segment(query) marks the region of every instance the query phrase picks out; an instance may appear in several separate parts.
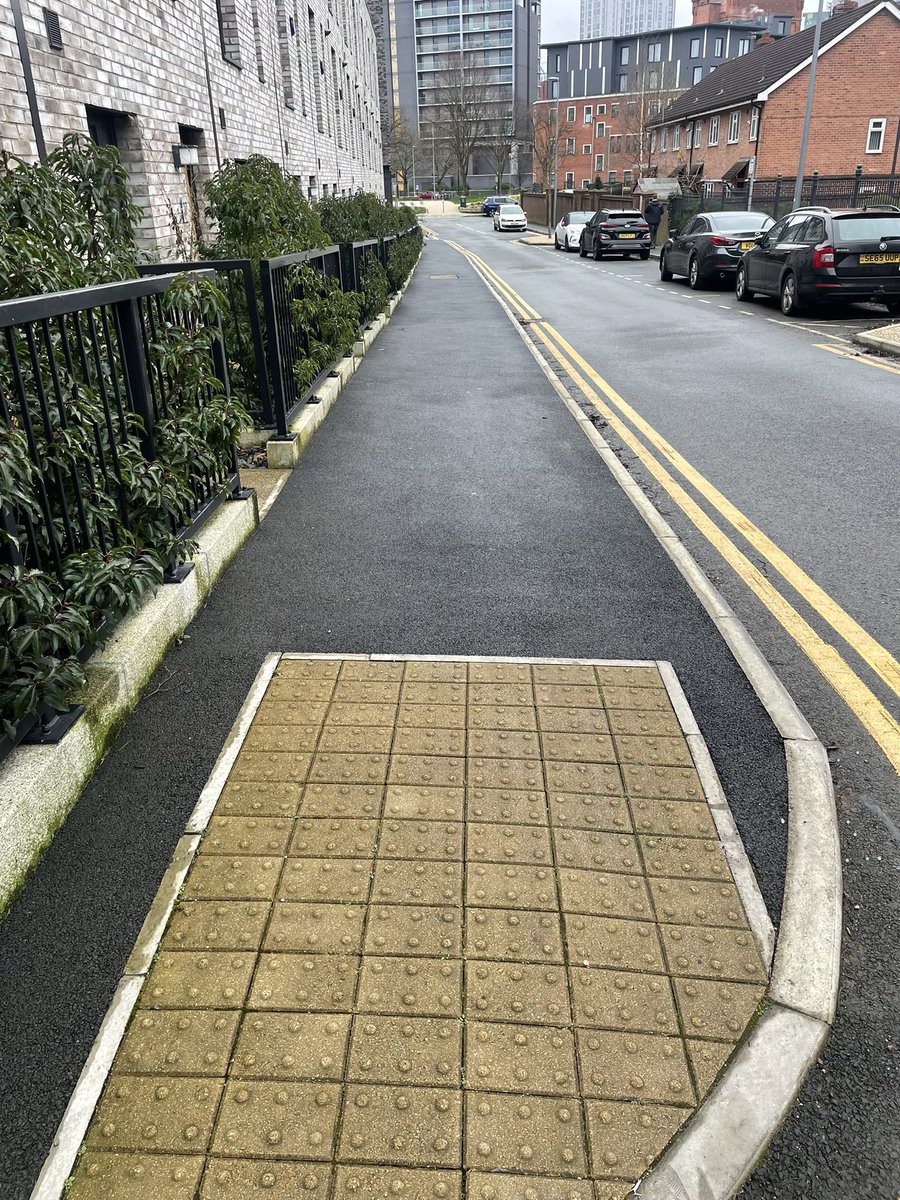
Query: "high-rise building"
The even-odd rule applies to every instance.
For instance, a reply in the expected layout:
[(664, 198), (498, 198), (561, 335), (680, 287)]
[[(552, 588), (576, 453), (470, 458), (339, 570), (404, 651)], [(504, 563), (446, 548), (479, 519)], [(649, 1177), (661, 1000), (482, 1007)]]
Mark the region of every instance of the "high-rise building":
[[(410, 129), (426, 139), (441, 122), (442, 94), (447, 78), (457, 72), (461, 81), (476, 77), (479, 87), (489, 88), (495, 111), (528, 111), (537, 96), (540, 31), (540, 0), (367, 0), (379, 45), (383, 128), (388, 131), (400, 117)], [(492, 186), (491, 167), (476, 154), (470, 166), (469, 186)], [(513, 157), (505, 174), (520, 183), (522, 164)], [(430, 178), (430, 157), (426, 155), (416, 178), (427, 183)]]
[(671, 29), (675, 19), (675, 0), (581, 0), (581, 39), (590, 39), (604, 37), (621, 36), (653, 30)]

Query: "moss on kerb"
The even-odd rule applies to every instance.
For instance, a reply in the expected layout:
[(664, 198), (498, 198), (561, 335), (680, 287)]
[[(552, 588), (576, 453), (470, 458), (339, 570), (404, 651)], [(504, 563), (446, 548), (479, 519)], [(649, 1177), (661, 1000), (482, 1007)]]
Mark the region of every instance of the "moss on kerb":
[[(11, 823), (10, 828), (21, 833), (19, 844), (5, 836), (0, 854), (0, 920), (4, 915), (35, 869), (115, 737), (139, 701), (151, 677), (202, 606), (208, 594), (260, 523), (255, 494), (250, 500), (223, 506), (200, 535), (197, 563), (186, 584), (194, 590), (194, 600), (187, 605), (173, 604), (167, 620), (154, 603), (167, 589), (162, 589), (119, 627), (118, 634), (135, 630), (141, 650), (140, 660), (120, 663), (107, 657), (116, 651), (116, 637), (87, 661), (88, 683), (79, 699), (86, 709), (62, 742), (55, 746), (23, 747), (15, 751), (0, 768), (0, 802), (9, 807), (29, 810), (30, 822)], [(15, 779), (4, 796), (4, 773), (9, 777), (26, 756), (38, 752), (45, 767), (36, 778)], [(73, 754), (76, 738), (87, 742), (81, 754)]]

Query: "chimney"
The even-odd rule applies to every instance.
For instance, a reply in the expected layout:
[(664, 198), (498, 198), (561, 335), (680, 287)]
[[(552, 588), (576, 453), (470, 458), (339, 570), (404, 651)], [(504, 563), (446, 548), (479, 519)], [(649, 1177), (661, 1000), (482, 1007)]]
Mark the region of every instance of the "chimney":
[(754, 43), (754, 48), (770, 44), (778, 40), (768, 31), (759, 36)]
[(855, 10), (859, 6), (856, 0), (836, 0), (831, 9), (831, 17), (837, 16), (840, 13)]

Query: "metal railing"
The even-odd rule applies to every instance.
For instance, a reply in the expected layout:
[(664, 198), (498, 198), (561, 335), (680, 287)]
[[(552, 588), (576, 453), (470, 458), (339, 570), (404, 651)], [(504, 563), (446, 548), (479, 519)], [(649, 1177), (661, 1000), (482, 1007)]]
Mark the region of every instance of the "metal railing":
[[(695, 186), (697, 190), (674, 196), (669, 202), (670, 224), (680, 224), (698, 212), (713, 211), (758, 211), (767, 213), (776, 219), (790, 212), (794, 205), (795, 177), (779, 176), (773, 179), (758, 179), (750, 186), (735, 187), (723, 181), (698, 182)], [(852, 208), (888, 204), (900, 205), (900, 175), (867, 175), (860, 168), (851, 176), (821, 176), (816, 171), (804, 179), (800, 206), (848, 207)]]
[(290, 424), (296, 413), (314, 393), (327, 371), (321, 373), (307, 389), (301, 391), (296, 380), (295, 367), (309, 352), (308, 335), (298, 324), (292, 311), (293, 304), (304, 297), (301, 267), (305, 265), (337, 281), (342, 290), (355, 290), (348, 286), (342, 263), (342, 247), (332, 246), (321, 249), (300, 252), (262, 260), (260, 264), (260, 277), (266, 332), (266, 350), (273, 397), (274, 421), (277, 437), (290, 437)]
[(344, 279), (346, 280), (346, 290), (352, 290), (360, 293), (364, 292), (364, 276), (367, 264), (371, 259), (382, 263), (386, 262), (381, 239), (374, 238), (348, 243), (342, 243), (340, 247)]
[(257, 282), (254, 273), (253, 262), (248, 259), (179, 262), (141, 265), (138, 269), (141, 276), (215, 270), (218, 283), (226, 295), (227, 307), (223, 317), (223, 330), (229, 358), (231, 383), (251, 417), (261, 426), (274, 425), (274, 414), (259, 307)]

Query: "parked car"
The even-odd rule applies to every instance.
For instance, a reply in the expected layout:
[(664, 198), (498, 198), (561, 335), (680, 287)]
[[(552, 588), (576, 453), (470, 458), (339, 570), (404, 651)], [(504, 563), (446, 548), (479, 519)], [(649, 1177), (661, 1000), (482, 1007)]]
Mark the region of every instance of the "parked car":
[(520, 230), (525, 231), (527, 227), (527, 217), (519, 204), (509, 204), (503, 203), (494, 215), (493, 225), (495, 230), (503, 231), (510, 230)]
[(505, 197), (499, 196), (487, 196), (481, 206), (481, 215), (494, 217), (501, 204), (505, 202)]
[(676, 275), (686, 276), (691, 288), (699, 289), (716, 280), (733, 279), (744, 252), (753, 248), (757, 234), (769, 228), (774, 222), (766, 212), (712, 212), (696, 215), (681, 229), (673, 231), (661, 249), (659, 267), (662, 280), (669, 281)]
[(594, 216), (594, 210), (589, 211), (580, 211), (568, 213), (560, 220), (555, 229), (554, 242), (555, 248), (567, 251), (578, 249), (585, 224)]
[(579, 252), (581, 257), (592, 255), (596, 261), (608, 254), (618, 254), (628, 258), (638, 253), (644, 261), (650, 257), (651, 239), (649, 226), (640, 211), (632, 209), (604, 209), (595, 213), (585, 225), (579, 242)]
[(750, 301), (756, 293), (779, 297), (782, 312), (788, 316), (824, 302), (872, 301), (884, 304), (892, 315), (900, 315), (900, 207), (887, 205), (862, 209), (798, 208), (757, 237), (755, 246), (744, 254), (735, 277), (736, 298)]

